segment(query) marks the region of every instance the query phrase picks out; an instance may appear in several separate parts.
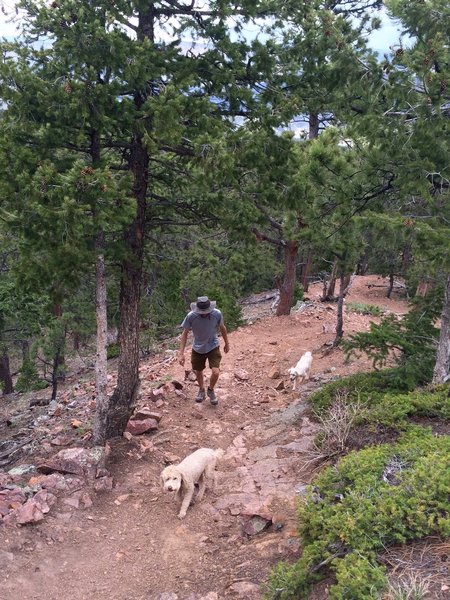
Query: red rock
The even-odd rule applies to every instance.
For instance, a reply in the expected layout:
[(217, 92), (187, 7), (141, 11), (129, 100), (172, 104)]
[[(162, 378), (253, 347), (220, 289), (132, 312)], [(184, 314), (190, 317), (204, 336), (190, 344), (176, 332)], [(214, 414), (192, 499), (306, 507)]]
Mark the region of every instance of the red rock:
[(102, 468), (107, 455), (106, 449), (102, 447), (94, 447), (90, 449), (78, 448), (71, 448), (62, 450), (53, 457), (42, 461), (37, 465), (38, 470), (45, 474), (55, 472), (67, 473), (82, 476), (94, 477), (98, 468)]
[(126, 431), (134, 435), (139, 435), (149, 431), (153, 431), (158, 429), (158, 421), (152, 418), (147, 418), (149, 419), (137, 420), (132, 419), (127, 423)]
[(136, 411), (136, 412), (131, 418), (131, 420), (139, 420), (150, 419), (148, 418), (155, 419), (159, 423), (162, 417), (161, 413), (153, 411), (148, 407), (144, 406)]
[(239, 380), (240, 381), (245, 381), (249, 380), (249, 375), (246, 370), (240, 369), (234, 373), (235, 378)]

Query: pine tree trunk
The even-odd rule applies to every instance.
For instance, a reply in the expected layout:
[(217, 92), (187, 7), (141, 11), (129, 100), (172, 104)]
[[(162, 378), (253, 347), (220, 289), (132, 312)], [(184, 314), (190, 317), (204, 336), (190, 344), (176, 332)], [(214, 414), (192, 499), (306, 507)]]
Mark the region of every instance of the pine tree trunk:
[(101, 252), (104, 248), (104, 235), (103, 231), (99, 231), (96, 237), (96, 246), (100, 253), (98, 254), (96, 264), (96, 309), (97, 335), (96, 339), (97, 347), (95, 366), (96, 384), (96, 412), (93, 430), (93, 443), (100, 445), (104, 443), (103, 433), (106, 428), (108, 408), (107, 385), (107, 298), (105, 272), (105, 263), (104, 256)]
[(344, 333), (343, 325), (344, 323), (344, 301), (353, 281), (353, 277), (350, 275), (345, 275), (343, 271), (340, 275), (340, 286), (337, 307), (337, 315), (336, 336), (332, 346), (337, 346), (340, 342), (343, 337)]
[(334, 345), (337, 345), (343, 337), (343, 324), (344, 320), (343, 315), (344, 297), (345, 281), (344, 273), (341, 273), (340, 278), (340, 291), (338, 299), (337, 308), (337, 315), (336, 336), (334, 341)]
[(0, 356), (0, 381), (3, 385), (2, 384), (3, 394), (5, 395), (13, 393), (14, 391), (13, 383), (10, 370), (10, 366), (9, 357), (5, 349)]
[(323, 295), (321, 299), (322, 302), (331, 301), (336, 301), (335, 294), (335, 288), (337, 276), (337, 261), (334, 261), (331, 273), (329, 279), (324, 282), (323, 291)]
[(309, 116), (309, 131), (308, 135), (309, 139), (314, 139), (318, 137), (319, 135), (319, 129), (320, 123), (319, 118), (317, 113), (310, 113)]
[[(52, 384), (54, 389), (54, 398), (52, 392), (52, 399), (57, 399), (56, 398), (56, 390), (58, 382), (64, 382), (66, 377), (65, 366), (65, 353), (66, 333), (65, 328), (64, 331), (61, 335), (61, 339), (57, 340), (57, 346), (53, 360)], [(63, 310), (61, 304), (55, 304), (53, 307), (53, 315), (58, 318), (61, 318), (63, 314)]]
[(59, 373), (60, 367), (64, 362), (63, 359), (61, 363), (61, 354), (60, 349), (57, 349), (54, 355), (52, 366), (52, 373), (51, 378), (52, 388), (51, 401), (55, 401), (57, 397), (57, 393), (58, 383), (60, 379)]
[(24, 340), (21, 344), (22, 356), (22, 362), (23, 362), (27, 361), (30, 357), (30, 344), (28, 340)]
[(298, 252), (298, 242), (292, 240), (287, 242), (284, 248), (284, 270), (283, 279), (279, 286), (280, 296), (276, 311), (276, 316), (289, 315), (293, 301), (296, 278), (296, 267)]
[(389, 285), (387, 293), (387, 298), (391, 299), (392, 290), (393, 292), (394, 282), (394, 274), (391, 273), (389, 276)]
[(302, 267), (300, 279), (301, 284), (305, 293), (309, 290), (309, 275), (311, 271), (312, 264), (313, 258), (313, 254), (312, 250), (308, 250), (304, 263)]
[(113, 437), (122, 435), (137, 403), (139, 387), (139, 309), (142, 278), (145, 229), (147, 185), (149, 158), (140, 135), (136, 134), (130, 161), (134, 179), (133, 192), (136, 202), (136, 215), (134, 220), (125, 235), (125, 243), (129, 253), (127, 258), (123, 261), (120, 292), (119, 350), (117, 384), (96, 430), (96, 438), (99, 443)]
[(446, 281), (446, 285), (444, 293), (444, 301), (441, 319), (441, 324), (440, 335), (435, 366), (433, 376), (433, 383), (437, 384), (441, 384), (449, 381), (450, 377), (450, 274), (449, 274)]

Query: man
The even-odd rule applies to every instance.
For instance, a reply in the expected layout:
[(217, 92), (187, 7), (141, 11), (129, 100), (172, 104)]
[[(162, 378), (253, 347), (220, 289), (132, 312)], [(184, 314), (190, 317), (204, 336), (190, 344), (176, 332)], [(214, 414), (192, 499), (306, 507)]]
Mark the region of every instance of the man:
[[(200, 296), (190, 307), (191, 309), (180, 326), (184, 328), (180, 339), (179, 364), (185, 365), (184, 353), (189, 330), (193, 332), (193, 341), (191, 357), (192, 368), (196, 373), (199, 390), (195, 400), (202, 403), (207, 395), (212, 405), (217, 405), (218, 401), (214, 388), (219, 378), (221, 357), (220, 342), (218, 336), (219, 330), (224, 340), (224, 352), (228, 354), (229, 346), (227, 331), (221, 311), (216, 308), (216, 302), (211, 300), (206, 296)], [(207, 359), (211, 370), (209, 385), (205, 394), (204, 373)]]

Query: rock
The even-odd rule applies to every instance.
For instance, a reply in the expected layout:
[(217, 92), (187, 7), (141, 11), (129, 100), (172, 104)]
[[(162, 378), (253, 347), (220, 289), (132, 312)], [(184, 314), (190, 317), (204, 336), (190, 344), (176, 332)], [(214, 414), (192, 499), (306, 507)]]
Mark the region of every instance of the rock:
[(15, 510), (21, 506), (26, 502), (26, 496), (23, 490), (17, 486), (12, 489), (0, 490), (0, 516), (6, 516), (11, 510)]
[(248, 372), (242, 369), (235, 371), (234, 374), (235, 378), (240, 381), (245, 381), (249, 380), (249, 376)]
[(162, 388), (158, 388), (156, 389), (152, 389), (149, 394), (149, 399), (154, 402), (155, 402), (159, 399), (164, 396), (164, 389)]
[(24, 465), (20, 465), (9, 470), (8, 473), (13, 478), (20, 477), (34, 473), (36, 473), (37, 469), (36, 469), (35, 465), (25, 464)]
[(50, 440), (50, 444), (54, 446), (66, 446), (70, 444), (73, 440), (73, 437), (72, 437), (68, 435), (64, 435), (60, 436), (57, 436), (54, 438)]
[(50, 403), (50, 398), (35, 398), (30, 401), (30, 407), (39, 406), (48, 406)]
[(104, 467), (107, 455), (105, 448), (97, 446), (90, 449), (76, 447), (62, 450), (53, 457), (42, 461), (37, 466), (39, 472), (46, 474), (55, 472), (65, 473), (94, 478), (96, 474), (97, 469)]
[(151, 418), (155, 420), (159, 423), (162, 418), (162, 414), (154, 411), (148, 407), (144, 406), (137, 410), (132, 416), (130, 420), (143, 420)]
[(42, 490), (15, 511), (16, 520), (18, 524), (24, 524), (38, 522), (44, 519), (44, 515), (50, 511), (50, 507), (56, 502), (56, 497), (46, 490)]
[(272, 379), (278, 379), (280, 376), (280, 371), (278, 367), (274, 366), (273, 366), (269, 372), (268, 377)]
[(170, 452), (165, 452), (163, 458), (165, 464), (170, 464), (175, 463), (180, 461), (180, 457), (179, 456), (175, 454)]
[(100, 492), (111, 491), (113, 488), (113, 478), (110, 476), (106, 476), (95, 479), (94, 488), (96, 492)]
[(184, 388), (184, 384), (179, 381), (175, 379), (173, 379), (171, 383), (172, 383), (173, 387), (177, 390), (181, 390)]
[(64, 476), (59, 473), (53, 473), (49, 475), (40, 475), (31, 477), (28, 483), (29, 487), (38, 487), (44, 489), (63, 491), (69, 489)]
[(151, 418), (146, 419), (138, 420), (131, 419), (128, 423), (125, 431), (134, 435), (139, 435), (150, 431), (154, 431), (158, 429), (158, 420)]
[(285, 389), (285, 385), (283, 380), (280, 380), (275, 387), (276, 390), (279, 391), (283, 390)]
[(259, 585), (249, 581), (236, 581), (229, 586), (228, 590), (234, 593), (239, 598), (246, 600), (250, 600), (253, 598), (260, 598), (260, 587)]
[(266, 529), (272, 524), (272, 520), (270, 517), (256, 514), (248, 517), (243, 521), (242, 529), (245, 534), (249, 536), (252, 536), (262, 532)]

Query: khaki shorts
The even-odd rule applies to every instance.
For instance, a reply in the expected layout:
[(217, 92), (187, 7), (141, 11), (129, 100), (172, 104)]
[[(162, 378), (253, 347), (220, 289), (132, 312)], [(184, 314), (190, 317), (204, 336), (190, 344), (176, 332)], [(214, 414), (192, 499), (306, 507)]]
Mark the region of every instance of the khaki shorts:
[(208, 359), (210, 369), (211, 368), (219, 368), (222, 356), (221, 354), (220, 347), (216, 347), (208, 353), (202, 354), (192, 350), (191, 358), (192, 368), (195, 371), (204, 371), (206, 364), (206, 360)]

